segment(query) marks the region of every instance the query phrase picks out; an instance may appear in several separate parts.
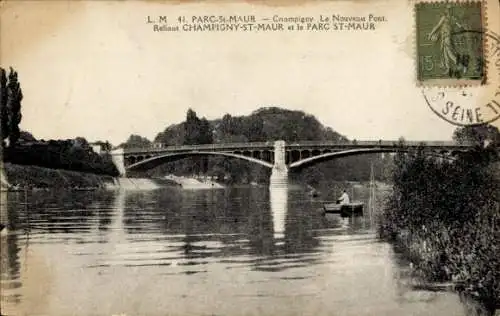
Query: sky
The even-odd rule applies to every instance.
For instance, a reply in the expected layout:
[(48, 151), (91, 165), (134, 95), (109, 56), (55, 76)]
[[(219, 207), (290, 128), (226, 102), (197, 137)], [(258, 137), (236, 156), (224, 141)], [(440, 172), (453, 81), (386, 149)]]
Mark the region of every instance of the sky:
[[(0, 46), (0, 65), (17, 69), (24, 96), (21, 127), (40, 139), (63, 139), (81, 136), (91, 141), (107, 140), (116, 145), (126, 140), (130, 134), (138, 134), (152, 139), (169, 125), (182, 122), (189, 107), (195, 110), (199, 117), (214, 119), (228, 113), (232, 115), (247, 115), (261, 107), (274, 106), (303, 111), (314, 115), (325, 125), (352, 139), (374, 139), (445, 140), (450, 139), (455, 127), (432, 112), (416, 84), (413, 45), (413, 11), (410, 3), (396, 0), (328, 2), (279, 6), (251, 5), (244, 2), (209, 4), (170, 4), (158, 1), (139, 2), (85, 1), (25, 1), (5, 3), (1, 9)], [(154, 32), (146, 22), (147, 16), (165, 15), (172, 20), (178, 16), (252, 14), (259, 16), (315, 16), (336, 14), (362, 16), (370, 14), (385, 16), (387, 22), (378, 24), (375, 31), (325, 32), (235, 33)]]

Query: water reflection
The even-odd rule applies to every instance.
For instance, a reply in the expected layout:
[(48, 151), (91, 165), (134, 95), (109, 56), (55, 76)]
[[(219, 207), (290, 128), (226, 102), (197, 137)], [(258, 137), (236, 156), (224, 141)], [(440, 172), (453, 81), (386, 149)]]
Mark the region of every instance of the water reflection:
[(10, 207), (8, 207), (7, 194), (6, 192), (0, 192), (0, 223), (6, 226), (6, 229), (0, 237), (0, 277), (1, 281), (0, 286), (0, 299), (2, 304), (12, 303), (16, 304), (20, 302), (21, 296), (16, 289), (19, 289), (22, 285), (19, 280), (20, 272), (20, 261), (19, 263), (20, 250), (16, 234), (9, 234), (5, 232), (12, 230), (12, 227), (9, 214)]
[(348, 218), (343, 228), (339, 218), (320, 216), (321, 203), (308, 198), (306, 192), (285, 186), (267, 188), (229, 188), (224, 190), (184, 191), (177, 188), (147, 192), (38, 192), (9, 194), (8, 207), (2, 207), (2, 221), (7, 223), (10, 233), (1, 239), (1, 290), (2, 307), (10, 314), (87, 315), (137, 314), (164, 315), (166, 309), (173, 314), (205, 315), (210, 314), (250, 315), (267, 314), (330, 314), (337, 310), (346, 315), (393, 315), (412, 314), (427, 315), (448, 314), (465, 315), (455, 296), (436, 294), (431, 301), (400, 281), (408, 278), (404, 262), (399, 262), (388, 244), (378, 242), (364, 224), (363, 218)]
[(275, 239), (282, 239), (284, 235), (285, 231), (285, 221), (287, 214), (288, 190), (288, 184), (281, 184), (279, 185), (271, 185), (269, 189), (270, 195), (270, 204), (272, 215), (273, 220), (274, 236)]

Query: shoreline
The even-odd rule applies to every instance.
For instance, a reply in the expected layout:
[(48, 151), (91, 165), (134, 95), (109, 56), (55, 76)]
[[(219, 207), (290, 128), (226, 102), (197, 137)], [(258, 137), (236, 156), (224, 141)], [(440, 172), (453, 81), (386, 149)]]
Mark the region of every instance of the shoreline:
[(179, 185), (184, 189), (192, 190), (199, 189), (222, 189), (226, 187), (218, 182), (212, 180), (207, 177), (196, 177), (176, 176), (171, 174), (162, 178), (162, 179), (175, 182)]
[[(444, 277), (435, 275), (437, 271), (431, 267), (425, 266), (434, 260), (429, 256), (432, 252), (443, 251), (442, 249), (436, 249), (432, 246), (433, 238), (419, 233), (415, 233), (410, 236), (409, 231), (401, 231), (388, 235), (379, 235), (379, 239), (388, 242), (396, 252), (406, 261), (410, 263), (411, 267), (411, 274), (414, 282), (411, 287), (417, 289), (421, 289), (429, 291), (446, 291), (455, 293), (459, 296), (462, 303), (468, 308), (472, 310), (479, 311), (479, 315), (495, 316), (500, 315), (500, 304), (485, 301), (485, 297), (480, 295), (476, 291), (472, 291), (471, 288), (476, 288), (477, 284), (470, 283), (470, 281)], [(444, 264), (441, 268), (445, 269), (449, 269), (448, 265)], [(445, 252), (450, 249), (444, 249)]]
[(104, 175), (59, 169), (53, 169), (30, 165), (21, 165), (9, 163), (4, 163), (2, 170), (0, 168), (2, 180), (0, 188), (1, 192), (47, 191), (60, 190), (79, 191), (83, 192), (119, 190), (121, 189), (130, 190), (153, 190), (166, 187), (179, 187), (186, 190), (211, 189), (223, 189), (225, 186), (208, 178), (202, 177), (190, 177), (169, 175), (162, 178), (156, 178), (115, 177), (108, 175)]
[(5, 192), (46, 191), (60, 190), (81, 191), (106, 191), (123, 189), (130, 190), (150, 190), (159, 188), (163, 186), (176, 186), (174, 182), (165, 181), (158, 183), (151, 179), (139, 178), (121, 178), (105, 175), (58, 169), (53, 169), (30, 165), (20, 165), (8, 163), (4, 163), (1, 170), (2, 180), (0, 191)]

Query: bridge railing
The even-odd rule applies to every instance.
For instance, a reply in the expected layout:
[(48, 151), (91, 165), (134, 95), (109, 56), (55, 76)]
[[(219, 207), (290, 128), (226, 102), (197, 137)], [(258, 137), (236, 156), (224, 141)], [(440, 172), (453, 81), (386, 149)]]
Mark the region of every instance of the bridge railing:
[(377, 146), (398, 146), (402, 144), (406, 146), (416, 147), (421, 145), (429, 147), (470, 147), (470, 144), (459, 144), (455, 142), (451, 141), (410, 141), (390, 140), (366, 141), (353, 140), (349, 141), (340, 142), (326, 141), (306, 141), (294, 142), (286, 143), (286, 146), (292, 147), (301, 146), (368, 146), (372, 147)]
[[(337, 142), (329, 141), (303, 141), (286, 143), (286, 148), (301, 147), (361, 147), (365, 146), (370, 147), (392, 147), (402, 145), (412, 147), (424, 146), (427, 147), (462, 147), (464, 148), (472, 146), (469, 144), (461, 144), (451, 141), (403, 141), (395, 140), (363, 141), (354, 140), (350, 141)], [(214, 151), (212, 150), (231, 149), (250, 150), (254, 148), (267, 148), (272, 149), (274, 146), (274, 141), (269, 141), (267, 142), (230, 143), (216, 144), (184, 145), (179, 145), (175, 146), (158, 143), (155, 143), (150, 146), (146, 146), (130, 148), (125, 149), (125, 152), (137, 152), (160, 151), (169, 150), (167, 151), (207, 150)]]
[(154, 144), (150, 146), (145, 146), (130, 148), (128, 148), (124, 151), (128, 152), (149, 151), (156, 151), (169, 150), (173, 151), (192, 150), (205, 150), (228, 149), (242, 149), (242, 150), (254, 148), (263, 148), (267, 147), (271, 148), (274, 146), (274, 142), (251, 142), (249, 143), (235, 143), (213, 144), (185, 145), (178, 145)]

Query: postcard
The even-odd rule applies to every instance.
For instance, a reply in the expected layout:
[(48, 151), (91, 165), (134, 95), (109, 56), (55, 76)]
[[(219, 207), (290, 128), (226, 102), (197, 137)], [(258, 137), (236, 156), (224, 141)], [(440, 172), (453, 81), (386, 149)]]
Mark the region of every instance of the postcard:
[(492, 316), (500, 307), (498, 260), (498, 204), (500, 125), (500, 6), (497, 0), (249, 1), (126, 1), (0, 0), (1, 240), (1, 315), (121, 315), (474, 315), (473, 310)]

